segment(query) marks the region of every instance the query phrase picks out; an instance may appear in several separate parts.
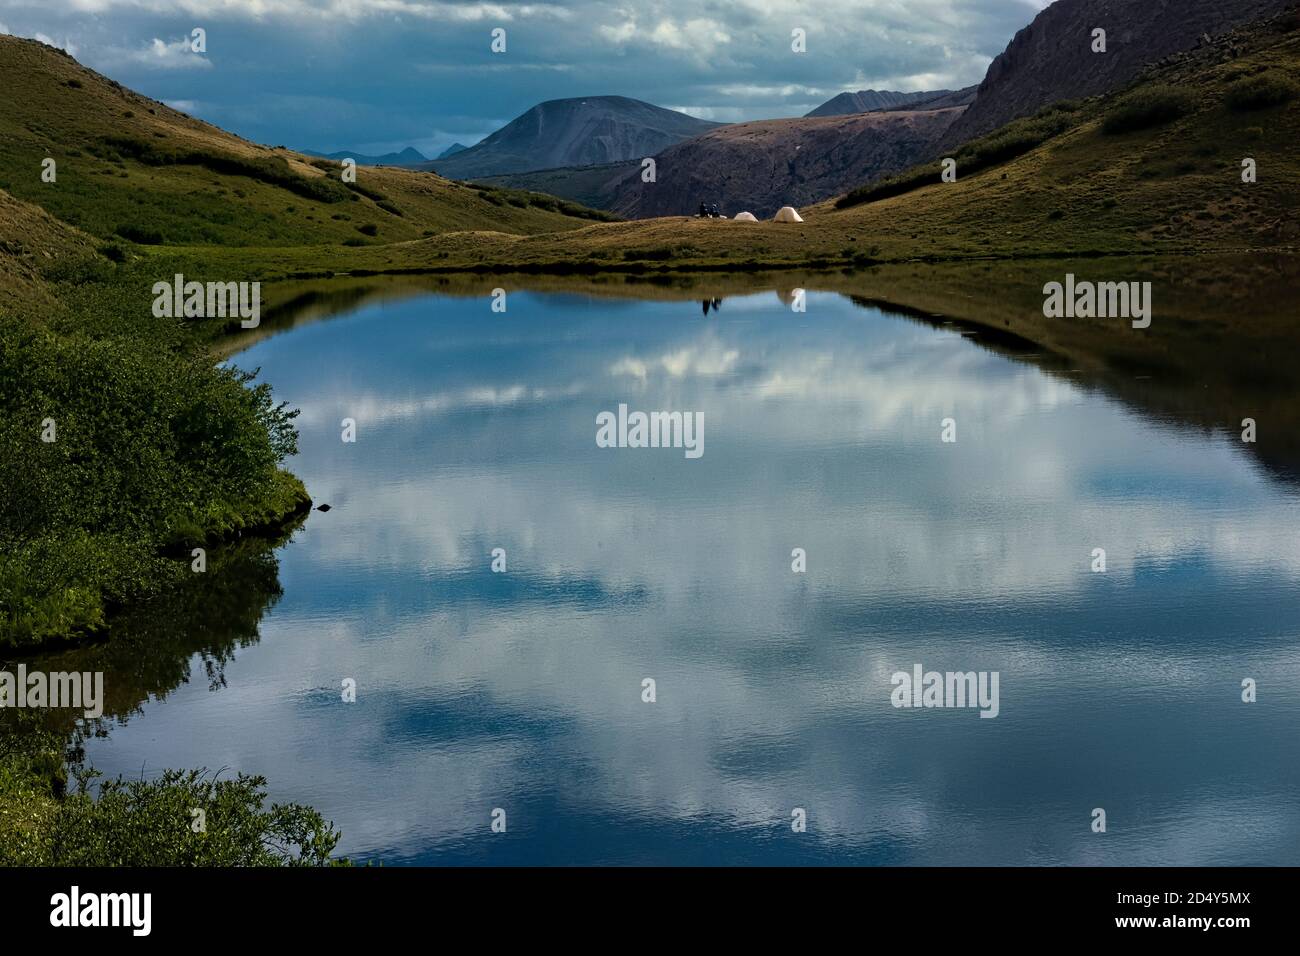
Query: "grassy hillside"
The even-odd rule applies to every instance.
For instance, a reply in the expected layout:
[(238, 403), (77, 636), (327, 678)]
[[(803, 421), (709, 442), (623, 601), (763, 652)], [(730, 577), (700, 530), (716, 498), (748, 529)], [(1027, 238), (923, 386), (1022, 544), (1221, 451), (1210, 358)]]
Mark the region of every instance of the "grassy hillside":
[[(548, 198), (453, 183), (434, 174), (390, 168), (358, 168), (356, 184), (341, 183), (339, 163), (251, 143), (138, 94), (81, 66), (63, 52), (33, 41), (0, 34), (0, 190), (42, 207), (59, 219), (101, 239), (128, 239), (144, 244), (251, 246), (362, 243), (409, 240), (452, 230), (479, 229), (518, 234), (569, 229), (588, 221), (592, 212)], [(40, 174), (46, 157), (56, 161), (57, 182), (43, 182)]]
[(46, 277), (61, 267), (96, 258), (96, 243), (93, 238), (59, 221), (38, 207), (15, 199), (0, 191), (0, 311), (46, 311), (54, 305)]

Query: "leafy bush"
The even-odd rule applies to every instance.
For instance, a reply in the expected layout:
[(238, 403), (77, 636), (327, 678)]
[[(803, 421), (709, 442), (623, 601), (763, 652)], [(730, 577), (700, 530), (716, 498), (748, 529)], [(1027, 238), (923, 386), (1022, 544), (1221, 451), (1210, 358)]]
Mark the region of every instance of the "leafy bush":
[(164, 243), (164, 237), (161, 231), (151, 227), (128, 224), (122, 224), (116, 230), (117, 235), (131, 242), (144, 245), (158, 245)]
[[(387, 201), (387, 195), (377, 190), (375, 190), (359, 182), (350, 182), (341, 184), (352, 192), (366, 197), (377, 203)], [(351, 198), (355, 199), (358, 197), (354, 194)]]
[(1178, 87), (1166, 84), (1158, 84), (1140, 88), (1120, 99), (1107, 115), (1101, 127), (1106, 134), (1118, 134), (1137, 131), (1168, 123), (1189, 113), (1196, 105), (1195, 97), (1190, 93)]
[[(80, 775), (77, 790), (63, 799), (51, 827), (50, 865), (85, 867), (126, 866), (327, 866), (341, 835), (312, 808), (294, 804), (275, 804), (265, 810), (266, 779), (242, 774), (234, 780), (221, 780), (200, 770), (183, 771), (167, 770), (157, 781), (115, 779), (101, 783), (97, 800), (86, 785), (91, 775)], [(194, 810), (203, 810), (206, 830), (195, 834), (192, 829)]]
[(1300, 89), (1292, 79), (1279, 71), (1269, 70), (1254, 76), (1245, 78), (1231, 84), (1226, 91), (1225, 100), (1230, 109), (1241, 112), (1260, 109), (1283, 104), (1295, 98)]
[[(215, 536), (240, 527), (242, 514), (272, 518), (291, 512), (305, 495), (298, 483), (287, 489), (278, 465), (296, 450), (295, 412), (274, 402), (267, 384), (251, 385), (255, 373), (211, 365), (202, 355), (184, 356), (165, 349), (147, 350), (121, 337), (94, 339), (82, 334), (58, 335), (12, 323), (0, 323), (0, 646), (27, 646), (102, 626), (106, 606), (155, 593), (176, 569), (158, 556), (159, 543), (176, 538), (178, 528)], [(54, 419), (56, 441), (40, 440), (45, 418)]]
[[(348, 860), (330, 858), (342, 834), (311, 808), (296, 804), (275, 804), (266, 809), (266, 780), (243, 774), (227, 781), (201, 770), (167, 771), (153, 781), (117, 779), (101, 783), (96, 796), (89, 784), (99, 775), (92, 771), (74, 772), (75, 786), (68, 792), (64, 756), (73, 752), (69, 739), (22, 715), (12, 715), (0, 737), (0, 866), (123, 866), (311, 866), (348, 865)], [(203, 810), (204, 832), (194, 832), (195, 810)]]

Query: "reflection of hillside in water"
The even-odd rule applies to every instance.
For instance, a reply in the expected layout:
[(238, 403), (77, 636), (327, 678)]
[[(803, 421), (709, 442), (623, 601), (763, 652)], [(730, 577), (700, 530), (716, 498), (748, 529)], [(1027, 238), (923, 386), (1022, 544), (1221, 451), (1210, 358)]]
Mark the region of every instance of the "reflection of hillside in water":
[[(1084, 387), (1098, 389), (1154, 421), (1240, 439), (1244, 418), (1256, 421), (1256, 441), (1239, 445), (1277, 480), (1300, 483), (1300, 378), (1294, 365), (1300, 346), (1300, 266), (1295, 257), (1242, 257), (1135, 263), (1122, 259), (1059, 263), (983, 265), (946, 270), (928, 292), (908, 297), (917, 307), (903, 309), (872, 296), (850, 296), (857, 305), (879, 307), (935, 327), (954, 326), (971, 342)], [(1133, 330), (1125, 319), (1061, 320), (1041, 316), (1042, 284), (1062, 278), (1066, 271), (1103, 280), (1152, 280), (1156, 312), (1150, 330)], [(925, 276), (914, 269), (911, 283)]]
[[(435, 275), (390, 277), (349, 277), (272, 285), (261, 328), (222, 340), (219, 353), (229, 355), (277, 332), (381, 302), (434, 293), (463, 297), (490, 296), (495, 289), (578, 294), (594, 298), (677, 300), (699, 302), (704, 316), (719, 312), (727, 297), (771, 290), (789, 308), (796, 289), (841, 292), (859, 305), (869, 305), (934, 326), (956, 328), (973, 343), (1088, 388), (1097, 388), (1160, 422), (1239, 436), (1244, 418), (1256, 419), (1257, 442), (1242, 446), (1277, 479), (1300, 483), (1300, 382), (1292, 358), (1300, 349), (1300, 258), (1282, 254), (1152, 258), (1116, 257), (1061, 261), (922, 263), (849, 271), (797, 273), (528, 276)], [(1067, 271), (1098, 281), (1152, 281), (1155, 313), (1151, 329), (1134, 331), (1123, 319), (1046, 319), (1041, 314), (1043, 284), (1061, 279)]]
[[(226, 687), (225, 669), (239, 650), (259, 642), (259, 622), (282, 595), (276, 549), (288, 539), (287, 535), (277, 540), (249, 539), (209, 552), (207, 572), (190, 576), (185, 583), (145, 605), (130, 608), (112, 619), (107, 639), (24, 661), (29, 671), (62, 672), (104, 672), (103, 717), (93, 721), (82, 721), (80, 710), (42, 710), (35, 719), (51, 730), (71, 735), (74, 742), (87, 735), (106, 736), (113, 723), (124, 723), (150, 700), (162, 700), (181, 685), (200, 679), (214, 692)], [(9, 731), (30, 725), (33, 713), (4, 710), (0, 712), (0, 726)], [(0, 669), (14, 671), (20, 660), (0, 660)], [(202, 673), (193, 671), (196, 662)]]

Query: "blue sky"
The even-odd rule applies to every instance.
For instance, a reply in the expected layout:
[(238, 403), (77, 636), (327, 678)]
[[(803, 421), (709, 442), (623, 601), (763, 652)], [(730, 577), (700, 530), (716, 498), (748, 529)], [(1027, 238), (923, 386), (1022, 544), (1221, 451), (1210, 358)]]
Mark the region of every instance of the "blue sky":
[[(411, 144), (431, 155), (456, 140), (470, 145), (540, 100), (615, 93), (727, 122), (800, 115), (841, 91), (866, 88), (912, 90), (959, 87), (980, 81), (990, 59), (1046, 4), (1045, 0), (632, 0), (543, 2), (427, 2), (423, 0), (0, 0), (0, 31), (49, 41), (117, 81), (260, 143), (311, 149), (380, 152)], [(192, 54), (186, 40), (194, 26), (207, 31), (207, 54)], [(791, 30), (806, 30), (807, 53), (791, 52)], [(491, 52), (491, 32), (505, 29), (506, 52)]]

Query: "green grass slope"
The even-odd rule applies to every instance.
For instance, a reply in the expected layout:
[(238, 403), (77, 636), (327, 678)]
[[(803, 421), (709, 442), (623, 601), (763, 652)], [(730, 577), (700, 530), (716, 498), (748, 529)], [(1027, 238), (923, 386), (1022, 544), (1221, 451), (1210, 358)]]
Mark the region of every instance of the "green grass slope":
[[(434, 174), (389, 168), (359, 167), (355, 185), (341, 182), (339, 163), (251, 143), (138, 94), (82, 66), (65, 53), (32, 40), (0, 36), (0, 187), (19, 199), (41, 206), (55, 217), (101, 239), (123, 238), (144, 244), (246, 246), (282, 246), (403, 241), (455, 230), (491, 230), (516, 235), (570, 229), (604, 215), (553, 198), (455, 183)], [(56, 161), (57, 182), (42, 182), (42, 164), (47, 158)]]

